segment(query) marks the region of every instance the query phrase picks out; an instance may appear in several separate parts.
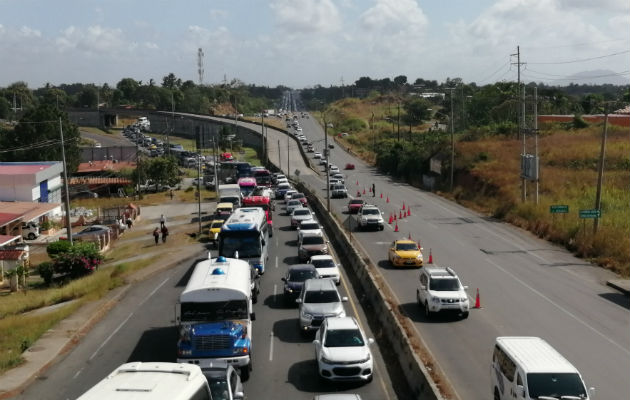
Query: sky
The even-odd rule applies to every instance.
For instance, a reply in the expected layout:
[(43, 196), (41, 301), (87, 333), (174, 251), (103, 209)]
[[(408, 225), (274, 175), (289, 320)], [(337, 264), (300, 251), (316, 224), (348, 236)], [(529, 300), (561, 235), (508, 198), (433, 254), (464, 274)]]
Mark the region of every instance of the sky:
[(479, 84), (517, 80), (517, 59), (513, 55), (520, 47), (521, 75), (523, 80), (562, 85), (594, 81), (627, 82), (630, 78), (630, 0), (179, 0), (0, 0), (0, 87), (24, 80), (31, 88), (77, 82), (114, 85), (123, 78), (161, 83), (164, 76), (172, 72), (180, 79), (198, 81), (198, 49), (203, 48), (203, 84), (214, 84), (235, 79), (251, 84), (270, 86), (283, 85), (295, 88), (349, 84), (364, 76), (376, 79), (405, 75), (411, 83), (419, 78), (441, 82), (451, 77)]

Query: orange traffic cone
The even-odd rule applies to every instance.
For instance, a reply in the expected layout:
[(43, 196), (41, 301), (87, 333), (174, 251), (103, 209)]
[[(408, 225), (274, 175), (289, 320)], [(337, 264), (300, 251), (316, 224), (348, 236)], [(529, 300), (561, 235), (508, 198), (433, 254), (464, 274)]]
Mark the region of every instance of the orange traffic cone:
[(405, 204), (405, 202), (403, 202), (402, 210), (405, 210), (406, 209)]
[(387, 195), (386, 202), (387, 203), (389, 203), (389, 198)]
[(394, 232), (399, 232), (398, 224), (396, 222)]
[(393, 217), (391, 213), (390, 212), (389, 221), (389, 222), (387, 223), (392, 224), (393, 220)]
[(402, 211), (399, 211), (399, 219), (402, 219)]
[(433, 264), (432, 249), (430, 249), (429, 259), (428, 263), (431, 264)]
[(408, 217), (411, 216), (410, 208), (408, 208), (407, 211), (407, 215)]
[(356, 182), (356, 185), (359, 185), (358, 179)]
[(476, 309), (480, 309), (481, 308), (480, 301), (479, 289), (477, 288), (475, 304), (474, 308)]
[(372, 191), (371, 186), (370, 188), (369, 186), (368, 190), (371, 194)]
[(380, 194), (380, 198), (382, 199), (383, 198), (383, 194), (381, 192)]
[(411, 235), (409, 232), (408, 236), (408, 240), (411, 240)]
[(366, 194), (365, 187), (363, 190), (363, 194)]

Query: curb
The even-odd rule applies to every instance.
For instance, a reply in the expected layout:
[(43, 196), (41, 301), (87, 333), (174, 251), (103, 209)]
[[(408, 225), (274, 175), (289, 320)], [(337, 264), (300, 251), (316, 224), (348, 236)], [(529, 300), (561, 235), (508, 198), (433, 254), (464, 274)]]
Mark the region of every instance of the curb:
[(616, 279), (612, 280), (609, 280), (606, 282), (607, 286), (611, 287), (621, 292), (626, 296), (630, 296), (630, 280), (626, 279)]

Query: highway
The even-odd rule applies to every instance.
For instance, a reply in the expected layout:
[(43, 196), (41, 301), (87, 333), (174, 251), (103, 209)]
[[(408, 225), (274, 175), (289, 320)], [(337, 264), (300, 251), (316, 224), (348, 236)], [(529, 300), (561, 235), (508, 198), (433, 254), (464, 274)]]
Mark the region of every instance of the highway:
[[(199, 244), (199, 252), (182, 261), (178, 266), (136, 284), (106, 316), (59, 362), (50, 368), (21, 395), (18, 399), (75, 399), (121, 364), (130, 361), (175, 361), (175, 348), (177, 333), (174, 323), (174, 306), (190, 275), (195, 261), (207, 256), (206, 249)], [(366, 400), (405, 398), (396, 394), (377, 346), (372, 347), (375, 360), (375, 373), (373, 382), (364, 385), (348, 383), (336, 384), (324, 382), (318, 377), (314, 358), (313, 337), (300, 335), (297, 324), (297, 308), (285, 306), (282, 296), (283, 284), (281, 280), (288, 265), (297, 263), (296, 232), (290, 228), (289, 218), (281, 214), (283, 207), (279, 203), (274, 216), (275, 233), (270, 242), (269, 264), (261, 281), (261, 290), (258, 303), (253, 306), (257, 317), (253, 324), (253, 370), (250, 380), (244, 383), (246, 397), (253, 399), (311, 399), (314, 393), (326, 393), (335, 392), (358, 393)], [(345, 276), (339, 288), (342, 296), (350, 296), (350, 301), (345, 303), (347, 313), (358, 317), (369, 338), (373, 336)], [(205, 204), (204, 211), (212, 210), (212, 205)], [(174, 217), (174, 207), (167, 214)]]
[[(564, 249), (533, 236), (529, 233), (474, 212), (436, 195), (393, 180), (349, 154), (337, 145), (331, 151), (330, 162), (339, 166), (346, 177), (346, 184), (351, 195), (366, 191), (368, 201), (379, 206), (387, 222), (390, 213), (400, 214), (403, 205), (411, 210), (411, 216), (398, 221), (399, 233), (394, 233), (394, 223), (381, 232), (352, 232), (354, 237), (386, 280), (396, 297), (401, 311), (410, 319), (461, 399), (478, 399), (491, 397), (490, 364), (494, 339), (503, 335), (538, 336), (544, 338), (580, 370), (587, 385), (596, 387), (595, 397), (603, 399), (625, 399), (630, 389), (627, 373), (630, 369), (630, 305), (627, 298), (604, 285), (614, 275), (573, 256)], [(467, 320), (444, 318), (427, 320), (422, 309), (416, 303), (417, 271), (392, 269), (387, 260), (387, 247), (394, 239), (409, 236), (421, 242), (427, 262), (430, 249), (436, 264), (453, 267), (465, 285), (469, 286), (468, 294), (473, 305), (479, 288), (481, 309), (474, 309)], [(299, 120), (304, 133), (315, 145), (315, 151), (322, 151), (324, 132), (313, 117)], [(321, 198), (325, 198), (325, 174), (307, 175), (302, 178)], [(331, 200), (331, 210), (347, 223), (349, 216), (344, 213), (347, 200)], [(356, 164), (356, 170), (343, 171), (347, 162)], [(370, 197), (369, 189), (374, 182), (377, 197)], [(314, 160), (314, 170), (323, 171)]]

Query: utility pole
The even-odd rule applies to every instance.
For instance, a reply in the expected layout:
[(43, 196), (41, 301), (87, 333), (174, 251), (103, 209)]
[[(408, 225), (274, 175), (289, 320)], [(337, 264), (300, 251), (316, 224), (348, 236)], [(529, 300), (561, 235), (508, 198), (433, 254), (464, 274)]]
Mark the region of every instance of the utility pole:
[[(522, 158), (524, 158), (526, 153), (526, 146), (525, 133), (523, 129), (525, 113), (524, 107), (525, 109), (524, 98), (525, 92), (524, 87), (521, 95), (521, 65), (524, 64), (520, 62), (520, 46), (517, 46), (517, 53), (510, 55), (518, 57), (516, 62), (518, 74), (517, 75), (517, 91), (519, 99), (518, 128), (518, 138), (522, 137), (523, 141), (523, 145)], [(521, 170), (521, 194), (522, 202), (526, 202), (526, 178)], [(510, 63), (513, 65), (515, 63)]]
[(201, 171), (201, 160), (200, 155), (201, 157), (200, 150), (197, 154), (197, 189), (198, 211), (198, 234), (201, 234), (202, 230), (201, 223), (201, 195), (200, 191)]
[(399, 143), (400, 139), (400, 102), (399, 100), (397, 107), (398, 111), (397, 112), (397, 140)]
[(326, 159), (326, 199), (327, 209), (330, 213), (330, 185), (329, 162), (329, 156), (328, 139), (327, 130), (328, 124), (325, 113), (326, 112), (322, 113), (323, 117), (325, 137), (325, 145), (324, 152)]
[(217, 158), (217, 152), (218, 140), (215, 140), (215, 138), (213, 138), (213, 155), (214, 175), (214, 185), (215, 193), (218, 192), (218, 183)]
[[(171, 91), (172, 114), (171, 133), (171, 135), (173, 135), (174, 125), (174, 116), (175, 108), (174, 99), (174, 95)], [(171, 153), (170, 148), (170, 141), (169, 137), (168, 128), (166, 132), (167, 134), (167, 138), (166, 136), (167, 142), (168, 151), (169, 157)]]
[(453, 109), (453, 93), (455, 89), (454, 87), (445, 89), (450, 91), (450, 123), (451, 145), (451, 158), (450, 179), (450, 183), (449, 187), (451, 192), (453, 191), (454, 179), (454, 132)]
[(537, 206), (539, 203), (539, 173), (538, 148), (538, 135), (537, 110), (538, 105), (537, 100), (537, 87), (534, 87), (534, 124), (535, 146), (535, 161), (537, 166), (536, 181), (536, 186), (535, 199)]
[(376, 143), (374, 129), (374, 112), (372, 112), (371, 115), (371, 126), (373, 141), (373, 152), (376, 153)]
[(290, 178), (290, 138), (288, 134), (287, 137), (287, 178)]
[[(605, 117), (600, 152), (598, 167), (597, 186), (596, 193), (595, 210), (601, 210), (601, 196), (602, 188), (604, 167), (605, 155), (605, 151), (607, 136), (608, 114), (608, 108), (609, 107), (605, 106), (604, 111)], [(599, 218), (594, 218), (593, 233), (596, 234), (598, 229), (599, 222)], [(601, 216), (601, 211), (600, 212), (600, 218)]]
[(60, 116), (59, 118), (59, 124), (61, 144), (62, 155), (63, 169), (64, 180), (65, 202), (64, 200), (65, 212), (66, 228), (67, 238), (70, 244), (73, 245), (72, 232), (70, 217), (70, 203), (68, 186), (67, 167), (65, 152), (63, 132), (62, 121)]
[(281, 152), (280, 141), (278, 138), (278, 162), (279, 162), (278, 166), (280, 170), (282, 170), (281, 163)]
[(264, 164), (263, 165), (267, 166), (266, 151), (265, 131), (264, 116), (264, 112), (262, 112), (261, 115), (261, 128), (262, 148)]

